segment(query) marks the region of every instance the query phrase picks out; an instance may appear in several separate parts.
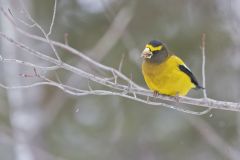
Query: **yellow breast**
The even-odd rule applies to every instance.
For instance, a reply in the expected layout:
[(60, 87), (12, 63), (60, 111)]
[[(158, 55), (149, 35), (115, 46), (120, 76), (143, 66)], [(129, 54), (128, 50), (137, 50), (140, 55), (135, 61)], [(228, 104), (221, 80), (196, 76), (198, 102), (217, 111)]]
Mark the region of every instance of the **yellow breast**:
[(161, 94), (170, 95), (172, 96), (177, 95), (186, 95), (189, 91), (191, 89), (195, 87), (195, 86), (191, 81), (190, 77), (183, 72), (179, 69), (179, 65), (185, 65), (183, 61), (175, 55), (171, 55), (173, 56), (168, 57), (165, 61), (160, 64), (152, 63), (145, 61), (142, 65), (142, 70), (145, 81), (150, 89), (153, 91), (157, 91)]

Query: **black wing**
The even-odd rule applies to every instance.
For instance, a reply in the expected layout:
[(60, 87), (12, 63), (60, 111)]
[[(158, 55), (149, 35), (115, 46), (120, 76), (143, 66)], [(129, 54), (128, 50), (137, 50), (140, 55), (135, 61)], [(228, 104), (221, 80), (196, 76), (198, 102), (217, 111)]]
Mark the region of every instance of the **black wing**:
[(190, 77), (192, 83), (195, 84), (197, 90), (198, 89), (205, 89), (201, 86), (200, 86), (197, 80), (193, 74), (187, 67), (183, 65), (179, 65), (179, 69)]

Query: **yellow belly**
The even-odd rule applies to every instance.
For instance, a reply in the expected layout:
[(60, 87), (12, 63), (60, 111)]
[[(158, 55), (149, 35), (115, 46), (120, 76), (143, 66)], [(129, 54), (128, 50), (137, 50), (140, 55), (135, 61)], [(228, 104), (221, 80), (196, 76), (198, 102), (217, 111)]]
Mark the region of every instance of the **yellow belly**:
[(173, 55), (166, 60), (160, 64), (150, 63), (145, 61), (142, 65), (142, 70), (144, 77), (145, 81), (150, 89), (150, 90), (154, 91), (158, 91), (160, 94), (171, 95), (171, 96), (180, 95), (182, 96), (187, 94), (188, 93), (190, 89), (194, 88), (195, 86), (191, 81), (190, 77), (183, 72), (177, 67), (180, 65), (184, 65), (183, 61), (177, 57)]

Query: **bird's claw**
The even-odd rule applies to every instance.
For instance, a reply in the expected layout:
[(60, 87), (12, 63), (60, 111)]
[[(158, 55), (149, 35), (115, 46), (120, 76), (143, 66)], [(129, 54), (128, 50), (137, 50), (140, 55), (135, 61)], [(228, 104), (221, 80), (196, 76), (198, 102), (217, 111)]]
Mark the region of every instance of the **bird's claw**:
[(179, 103), (180, 99), (179, 93), (178, 93), (174, 96), (174, 100), (178, 103)]
[(153, 97), (156, 98), (159, 94), (159, 92), (158, 91), (154, 91), (153, 93)]

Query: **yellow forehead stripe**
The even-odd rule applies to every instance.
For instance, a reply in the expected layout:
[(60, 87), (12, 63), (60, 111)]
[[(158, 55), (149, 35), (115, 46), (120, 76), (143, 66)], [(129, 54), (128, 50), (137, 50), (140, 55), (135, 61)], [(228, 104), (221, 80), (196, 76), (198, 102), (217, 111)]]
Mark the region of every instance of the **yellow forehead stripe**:
[(158, 51), (160, 51), (161, 50), (163, 46), (162, 45), (155, 47), (149, 44), (147, 44), (145, 48), (149, 48), (151, 52)]

